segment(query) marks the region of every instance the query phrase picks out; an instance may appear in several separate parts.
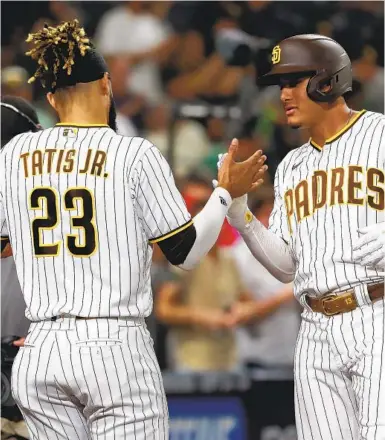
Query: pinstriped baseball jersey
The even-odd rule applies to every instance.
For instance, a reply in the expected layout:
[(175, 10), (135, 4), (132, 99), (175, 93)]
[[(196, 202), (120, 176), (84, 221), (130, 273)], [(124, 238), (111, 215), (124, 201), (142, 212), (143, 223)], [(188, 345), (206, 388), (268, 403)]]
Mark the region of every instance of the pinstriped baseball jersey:
[(315, 297), (334, 290), (346, 289), (353, 284), (378, 281), (383, 279), (376, 270), (354, 264), (352, 254), (352, 245), (360, 237), (356, 229), (383, 221), (384, 201), (384, 175), (385, 163), (384, 156), (385, 146), (384, 137), (385, 118), (382, 114), (366, 111), (361, 111), (353, 117), (349, 124), (340, 132), (326, 141), (324, 146), (320, 147), (311, 140), (288, 154), (279, 166), (275, 178), (275, 205), (270, 220), (270, 229), (281, 236), (289, 245), (297, 266), (294, 285), (296, 296), (303, 302), (306, 292)]
[(63, 313), (88, 317), (148, 316), (152, 308), (152, 298), (150, 284), (150, 270), (152, 251), (150, 243), (160, 240), (191, 224), (191, 219), (184, 202), (176, 187), (168, 164), (154, 145), (140, 137), (129, 138), (118, 135), (107, 126), (83, 126), (58, 124), (56, 127), (38, 132), (21, 134), (12, 140), (1, 152), (1, 236), (9, 235), (14, 255), (18, 275), (27, 306), (26, 316), (33, 321), (46, 319)]

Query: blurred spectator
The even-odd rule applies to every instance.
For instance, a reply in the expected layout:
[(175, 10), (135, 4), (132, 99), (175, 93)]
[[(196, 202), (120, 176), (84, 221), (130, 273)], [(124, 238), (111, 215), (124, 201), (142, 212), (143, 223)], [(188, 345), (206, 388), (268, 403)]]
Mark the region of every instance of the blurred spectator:
[[(255, 303), (250, 309), (250, 322), (248, 326), (238, 330), (238, 341), (241, 359), (246, 366), (259, 368), (284, 367), (293, 368), (294, 350), (299, 327), (300, 311), (294, 297), (292, 285), (283, 284), (273, 277), (253, 256), (241, 238), (232, 248), (232, 252), (242, 277), (242, 281), (253, 296)], [(266, 187), (263, 195), (263, 189), (259, 191), (258, 199), (250, 203), (250, 208), (258, 220), (267, 227), (274, 202), (273, 188)]]
[(263, 149), (263, 145), (260, 138), (256, 132), (255, 133), (255, 129), (257, 122), (254, 118), (247, 122), (242, 129), (242, 132), (240, 133), (239, 140), (240, 145), (237, 154), (237, 160), (243, 161), (247, 159), (255, 153), (258, 149)]
[[(29, 74), (25, 69), (19, 66), (10, 66), (3, 69), (1, 73), (2, 95), (10, 95), (23, 98), (31, 104), (33, 100), (33, 90), (32, 85), (28, 84)], [(56, 119), (48, 109), (48, 106), (44, 98), (44, 102), (35, 102), (34, 106), (41, 124), (43, 128), (48, 128), (56, 123)]]
[(183, 36), (176, 54), (170, 63), (163, 71), (163, 77), (166, 89), (171, 98), (182, 100), (190, 100), (202, 99), (214, 103), (228, 102), (230, 100), (236, 98), (244, 73), (244, 68), (227, 66), (221, 56), (214, 52), (207, 59), (204, 55), (203, 37), (193, 31)]
[(57, 23), (78, 19), (83, 26), (87, 27), (87, 16), (82, 9), (81, 2), (68, 2), (53, 0), (49, 0), (49, 11), (51, 15), (50, 17)]
[(28, 83), (29, 75), (26, 70), (19, 66), (10, 66), (3, 69), (2, 68), (1, 77), (2, 95), (11, 95), (23, 98), (29, 102), (31, 102), (33, 97), (32, 88)]
[(31, 74), (33, 73), (34, 63), (28, 58), (24, 56), (27, 47), (25, 41), (28, 34), (35, 32), (43, 27), (45, 22), (49, 25), (77, 18), (86, 27), (88, 15), (83, 13), (80, 2), (65, 2), (50, 0), (50, 1), (28, 2), (30, 1), (8, 2), (2, 8), (2, 38), (2, 56), (2, 65), (7, 66), (13, 63), (23, 65)]
[[(237, 304), (250, 301), (250, 296), (246, 294), (240, 282), (237, 270), (232, 260), (218, 246), (214, 246), (196, 270), (180, 273), (179, 280), (164, 284), (160, 291), (156, 304), (156, 311), (158, 319), (170, 326), (174, 352), (175, 369), (181, 371), (231, 371), (237, 369), (238, 363), (234, 326), (243, 319), (247, 306), (238, 309)], [(231, 307), (235, 307), (237, 315), (231, 313)]]
[[(248, 308), (251, 298), (241, 284), (238, 271), (232, 258), (221, 248), (216, 244), (195, 270), (187, 272), (176, 269), (178, 279), (165, 283), (159, 291), (155, 309), (158, 319), (170, 326), (170, 346), (172, 350), (172, 361), (176, 370), (201, 372), (206, 371), (231, 371), (237, 369), (238, 363), (234, 326), (247, 320)], [(200, 199), (196, 198), (189, 210), (194, 217), (204, 205), (207, 199), (202, 191)]]
[(130, 90), (144, 96), (152, 103), (159, 103), (164, 97), (161, 85), (158, 65), (156, 59), (158, 51), (162, 51), (163, 45), (167, 44), (171, 35), (166, 23), (153, 13), (151, 9), (152, 2), (138, 1), (127, 1), (121, 3), (106, 13), (102, 18), (97, 28), (95, 42), (101, 52), (106, 56), (127, 56), (132, 66), (129, 81)]
[(384, 68), (379, 66), (377, 63), (378, 56), (375, 50), (371, 46), (366, 46), (363, 50), (362, 56), (360, 58), (353, 62), (353, 72), (355, 79), (361, 83), (362, 87), (363, 107), (372, 111), (383, 113), (384, 111)]
[[(256, 37), (269, 39), (273, 42), (279, 41), (292, 35), (300, 33), (305, 33), (310, 30), (311, 22), (311, 14), (303, 14), (303, 5), (297, 2), (251, 1), (246, 1), (243, 5), (242, 11), (239, 18), (239, 26), (247, 33)], [(297, 8), (292, 6), (297, 3)]]
[[(171, 270), (171, 266), (156, 243), (153, 247), (153, 256), (151, 268), (151, 280), (154, 302), (156, 303), (159, 294), (164, 284), (171, 282), (176, 278), (175, 273)], [(146, 321), (148, 328), (153, 339), (154, 343), (155, 351), (161, 370), (167, 369), (167, 356), (166, 343), (168, 331), (168, 327), (156, 319), (155, 313), (154, 309), (152, 313)]]
[(213, 178), (217, 173), (218, 154), (226, 152), (227, 148), (225, 141), (226, 136), (225, 129), (225, 120), (215, 117), (209, 117), (206, 122), (206, 128), (207, 134), (210, 144), (207, 156), (204, 159), (202, 165), (207, 169), (211, 170)]
[(224, 6), (224, 2), (198, 2), (177, 2), (173, 3), (168, 15), (168, 22), (173, 31), (175, 44), (173, 54), (164, 65), (162, 73), (165, 88), (171, 98), (182, 100), (190, 100), (203, 99), (212, 102), (222, 102), (236, 97), (243, 74), (243, 68), (226, 66), (223, 60), (215, 51), (214, 43), (215, 29), (222, 26), (233, 26), (234, 24)]
[[(130, 65), (126, 58), (123, 58), (119, 56), (106, 57), (106, 61), (109, 68), (109, 72), (111, 76), (112, 84), (112, 91), (118, 115), (118, 126), (126, 125), (131, 127), (130, 131), (133, 133), (137, 130), (143, 130), (143, 118), (146, 102), (144, 97), (133, 92), (127, 86), (127, 81), (130, 82)], [(122, 129), (121, 133), (124, 134)]]
[(207, 200), (210, 196), (213, 190), (210, 184), (210, 176), (203, 170), (196, 170), (196, 171), (188, 175), (180, 186), (182, 187), (182, 194), (189, 212), (194, 209), (195, 206), (203, 200)]
[(328, 21), (330, 24), (331, 34), (330, 36), (340, 43), (348, 53), (353, 61), (362, 56), (362, 48), (368, 45), (373, 46), (378, 53), (383, 51), (383, 29), (379, 39), (378, 30), (378, 25), (384, 26), (384, 7), (383, 2), (373, 1), (355, 2), (357, 1), (347, 1), (343, 2), (338, 2), (338, 8), (335, 13), (328, 17)]
[[(177, 178), (184, 177), (195, 169), (201, 164), (208, 154), (209, 150), (209, 141), (205, 129), (200, 123), (193, 120), (184, 119), (176, 121), (173, 129), (174, 142), (174, 155), (173, 170)], [(146, 113), (145, 118), (145, 128), (143, 136), (154, 144), (162, 153), (167, 158), (169, 158), (169, 148), (171, 141), (170, 123), (171, 113), (170, 107), (166, 105), (158, 105), (149, 108)]]
[(352, 93), (348, 95), (346, 101), (348, 105), (349, 106), (355, 110), (360, 110), (364, 108), (365, 108), (364, 102), (363, 89), (361, 82), (360, 82), (355, 79), (353, 79), (353, 88)]
[(127, 60), (121, 58), (117, 56), (106, 57), (106, 60), (112, 80), (112, 90), (117, 112), (116, 120), (118, 132), (124, 136), (133, 137), (137, 135), (137, 126), (134, 125), (133, 117), (136, 117), (137, 123), (140, 123), (141, 114), (140, 113), (144, 104), (144, 99), (128, 91), (126, 83), (129, 73), (129, 66)]

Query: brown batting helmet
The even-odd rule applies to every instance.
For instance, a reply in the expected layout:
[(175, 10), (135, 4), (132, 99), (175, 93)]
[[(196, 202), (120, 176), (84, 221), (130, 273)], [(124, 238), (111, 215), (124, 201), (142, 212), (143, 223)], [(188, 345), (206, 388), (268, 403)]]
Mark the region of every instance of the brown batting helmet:
[[(259, 84), (264, 85), (279, 85), (281, 79), (292, 74), (310, 76), (310, 80), (307, 87), (307, 92), (310, 99), (320, 102), (332, 102), (339, 97), (352, 90), (352, 71), (350, 59), (346, 52), (337, 42), (330, 38), (325, 36), (313, 34), (305, 34), (303, 35), (298, 35), (285, 39), (273, 48), (271, 61), (272, 65), (270, 71), (259, 79)], [(325, 92), (321, 89), (327, 84), (331, 86), (330, 90)]]

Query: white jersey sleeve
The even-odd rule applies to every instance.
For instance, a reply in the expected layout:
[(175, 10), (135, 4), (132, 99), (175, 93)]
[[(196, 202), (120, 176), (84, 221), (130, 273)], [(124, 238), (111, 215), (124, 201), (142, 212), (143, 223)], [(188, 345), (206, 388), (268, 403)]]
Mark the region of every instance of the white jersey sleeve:
[(0, 175), (1, 179), (0, 192), (0, 235), (2, 240), (6, 238), (8, 238), (9, 234), (8, 229), (6, 218), (4, 202), (4, 177), (5, 173), (4, 164), (4, 156), (3, 153), (0, 157)]
[(150, 243), (155, 243), (171, 236), (186, 228), (193, 223), (182, 196), (176, 186), (172, 172), (169, 165), (166, 160), (160, 152), (155, 146), (151, 146), (144, 154), (137, 167), (138, 182), (136, 192), (138, 213), (141, 220), (147, 237)]
[(269, 229), (277, 235), (281, 237), (286, 243), (289, 243), (290, 235), (288, 227), (287, 217), (286, 210), (282, 194), (283, 186), (283, 177), (284, 173), (283, 171), (284, 165), (286, 161), (282, 161), (277, 168), (274, 181), (274, 192), (275, 196), (274, 205), (272, 212), (269, 219)]
[(5, 213), (4, 208), (3, 200), (3, 196), (1, 192), (0, 193), (0, 217), (1, 239), (6, 238), (8, 238), (8, 230)]

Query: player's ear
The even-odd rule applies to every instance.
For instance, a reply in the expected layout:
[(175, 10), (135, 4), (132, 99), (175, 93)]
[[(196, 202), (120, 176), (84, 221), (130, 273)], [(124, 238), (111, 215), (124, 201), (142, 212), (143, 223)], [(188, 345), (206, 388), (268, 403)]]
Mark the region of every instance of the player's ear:
[(49, 92), (46, 96), (49, 103), (57, 112), (57, 107), (56, 103), (55, 96), (53, 93)]
[(103, 77), (100, 81), (100, 85), (102, 93), (105, 96), (110, 96), (110, 77), (108, 73), (105, 73)]

